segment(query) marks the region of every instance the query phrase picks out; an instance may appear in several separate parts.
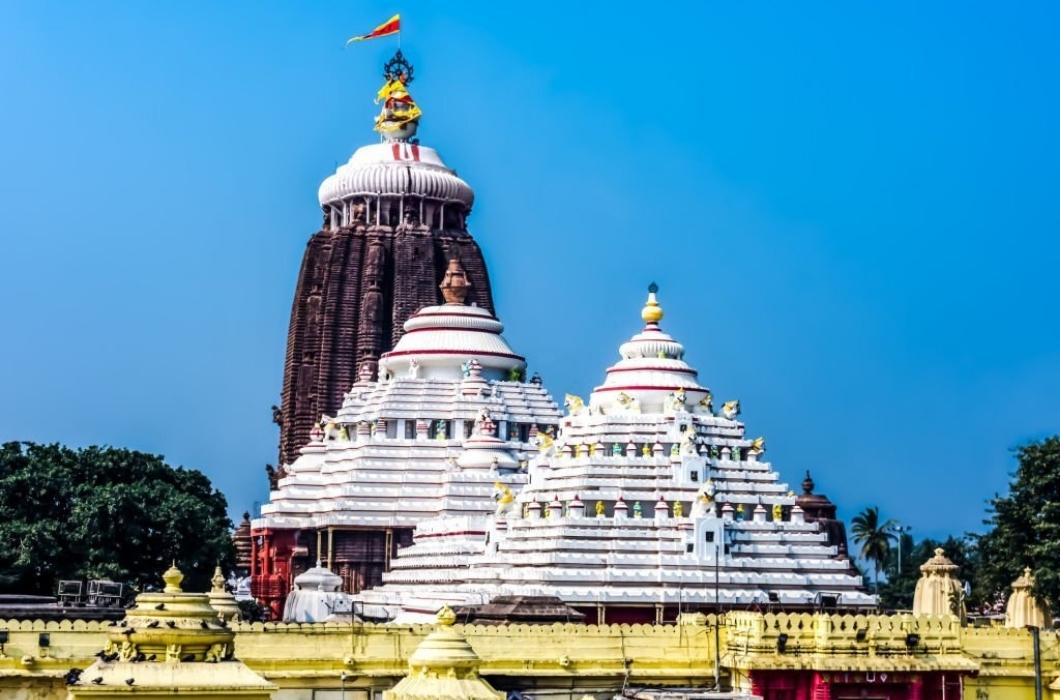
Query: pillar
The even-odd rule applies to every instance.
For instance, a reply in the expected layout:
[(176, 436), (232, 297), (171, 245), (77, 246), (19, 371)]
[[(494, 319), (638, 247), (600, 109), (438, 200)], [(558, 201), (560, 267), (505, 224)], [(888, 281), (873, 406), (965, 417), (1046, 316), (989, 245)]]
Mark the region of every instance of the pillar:
[(828, 678), (820, 673), (814, 673), (812, 684), (812, 691), (810, 700), (831, 700), (831, 685)]
[(390, 571), (390, 564), (393, 546), (393, 531), (391, 528), (387, 528), (385, 532), (385, 544), (384, 567), (384, 571)]
[(329, 526), (327, 532), (327, 568), (331, 571), (333, 564), (333, 535), (334, 531), (333, 527)]
[(921, 675), (915, 674), (910, 681), (908, 691), (908, 700), (922, 700), (923, 692), (923, 679)]

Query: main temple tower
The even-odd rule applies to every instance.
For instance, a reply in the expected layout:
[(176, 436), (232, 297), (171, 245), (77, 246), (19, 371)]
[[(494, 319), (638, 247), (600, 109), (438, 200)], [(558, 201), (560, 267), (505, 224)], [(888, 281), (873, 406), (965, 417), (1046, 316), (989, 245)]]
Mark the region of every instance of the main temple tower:
[(466, 227), (474, 199), (472, 188), (444, 163), (438, 153), (415, 138), (422, 113), (407, 89), (413, 78), (413, 68), (399, 50), (384, 68), (386, 82), (376, 98), (383, 105), (375, 125), (381, 143), (361, 147), (320, 186), (318, 195), (323, 217), (322, 228), (309, 239), (298, 276), (289, 327), (281, 404), (273, 415), (280, 428), (280, 464), (293, 463), (322, 415), (335, 415), (363, 366), (374, 372), (380, 355), (392, 348), (403, 333), (403, 325), (418, 308), (442, 302), (438, 288), (450, 259), (459, 259), (470, 282), (469, 302), (492, 313), (493, 305), (489, 279), (482, 253)]

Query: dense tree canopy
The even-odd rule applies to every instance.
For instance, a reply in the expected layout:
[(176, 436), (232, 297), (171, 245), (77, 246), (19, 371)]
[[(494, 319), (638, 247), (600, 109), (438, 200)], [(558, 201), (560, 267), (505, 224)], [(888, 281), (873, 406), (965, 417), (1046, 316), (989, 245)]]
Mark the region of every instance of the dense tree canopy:
[(991, 499), (991, 517), (985, 522), (993, 528), (978, 538), (979, 562), (978, 576), (973, 585), (987, 602), (1004, 599), (1010, 591), (1010, 585), (1025, 567), (1030, 567), (1035, 573), (1037, 595), (1049, 603), (1052, 610), (1060, 610), (1060, 436), (1054, 436), (1038, 442), (1026, 445), (1016, 450), (1019, 463), (1007, 496)]
[(175, 559), (186, 575), (185, 586), (187, 590), (206, 590), (215, 563), (230, 564), (233, 556), (225, 498), (201, 472), (167, 465), (162, 457), (123, 449), (92, 447), (76, 450), (57, 445), (10, 442), (0, 446), (0, 561), (0, 592), (54, 594), (58, 579), (108, 579), (140, 587), (159, 583), (159, 574)]

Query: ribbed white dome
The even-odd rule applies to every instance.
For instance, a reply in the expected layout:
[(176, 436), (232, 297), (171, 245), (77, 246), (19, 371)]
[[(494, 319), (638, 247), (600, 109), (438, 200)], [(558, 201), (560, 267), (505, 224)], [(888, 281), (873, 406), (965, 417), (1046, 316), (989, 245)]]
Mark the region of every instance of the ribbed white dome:
[(346, 164), (339, 167), (335, 173), (324, 180), (317, 193), (321, 206), (342, 201), (357, 196), (398, 195), (414, 195), (444, 201), (458, 201), (470, 210), (474, 200), (474, 193), (470, 186), (447, 167), (433, 148), (401, 142), (368, 145), (359, 148)]
[(383, 354), (380, 359), (381, 366), (395, 376), (409, 371), (414, 360), (423, 377), (458, 378), (462, 375), (462, 364), (474, 358), (480, 363), (487, 378), (504, 379), (510, 369), (526, 367), (524, 358), (514, 353), (501, 334), (504, 326), (486, 310), (479, 307), (454, 304), (424, 307), (404, 324), (405, 333), (391, 351)]

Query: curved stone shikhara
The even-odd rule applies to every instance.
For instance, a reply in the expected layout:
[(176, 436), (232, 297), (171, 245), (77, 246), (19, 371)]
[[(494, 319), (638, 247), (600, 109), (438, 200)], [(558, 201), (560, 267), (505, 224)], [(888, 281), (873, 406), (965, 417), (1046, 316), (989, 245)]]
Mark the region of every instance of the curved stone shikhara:
[(817, 523), (806, 522), (793, 494), (763, 457), (765, 440), (747, 438), (737, 402), (727, 402), (715, 416), (709, 390), (696, 382), (697, 373), (683, 361), (684, 348), (659, 328), (662, 313), (652, 293), (642, 315), (647, 326), (621, 348), (621, 358), (587, 403), (568, 396), (572, 413), (562, 420), (559, 436), (531, 461), (528, 482), (508, 514), (423, 520), (414, 532), (414, 544), (400, 551), (381, 587), (360, 594), (366, 614), (405, 620), (432, 613), (444, 604), (482, 603), (497, 595), (552, 595), (581, 608), (662, 605), (688, 610), (715, 606), (811, 608), (829, 604), (848, 609), (874, 606), (875, 598), (862, 592), (862, 581)]

